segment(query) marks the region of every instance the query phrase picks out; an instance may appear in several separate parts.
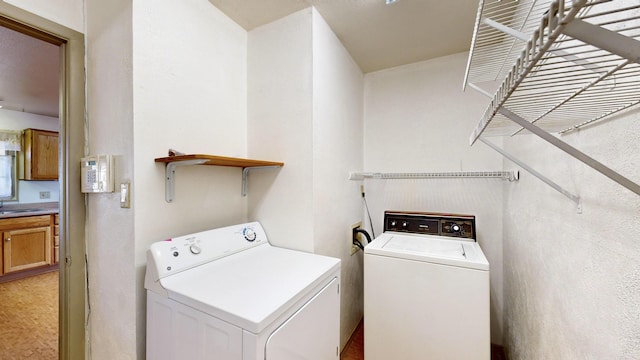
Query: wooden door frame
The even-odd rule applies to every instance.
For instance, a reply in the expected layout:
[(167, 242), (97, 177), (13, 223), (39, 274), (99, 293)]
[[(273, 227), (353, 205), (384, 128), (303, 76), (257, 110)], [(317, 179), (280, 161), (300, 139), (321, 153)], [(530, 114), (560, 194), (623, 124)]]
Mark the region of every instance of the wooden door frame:
[(86, 294), (85, 237), (85, 206), (84, 197), (80, 190), (80, 160), (84, 154), (85, 134), (85, 77), (84, 64), (85, 50), (83, 34), (23, 10), (0, 0), (0, 25), (51, 43), (60, 47), (60, 135), (59, 156), (60, 210), (60, 273), (59, 322), (59, 356), (60, 360), (86, 359), (85, 345)]

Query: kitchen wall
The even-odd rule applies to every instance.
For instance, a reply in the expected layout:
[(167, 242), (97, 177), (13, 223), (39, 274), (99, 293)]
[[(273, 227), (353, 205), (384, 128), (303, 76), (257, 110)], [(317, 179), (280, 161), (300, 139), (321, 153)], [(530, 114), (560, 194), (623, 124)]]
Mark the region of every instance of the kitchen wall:
[[(9, 110), (0, 110), (0, 128), (7, 130), (21, 130), (31, 128), (54, 131), (59, 131), (59, 119), (57, 118), (24, 112)], [(18, 203), (22, 204), (29, 203), (55, 202), (59, 201), (60, 190), (58, 181), (25, 181), (23, 180), (18, 182)], [(50, 199), (40, 199), (38, 193), (42, 191), (46, 191), (50, 192)]]
[(323, 19), (314, 9), (309, 8), (249, 32), (249, 57), (248, 134), (250, 155), (286, 162), (281, 170), (265, 170), (264, 177), (250, 180), (249, 216), (262, 222), (275, 245), (337, 257), (342, 259), (341, 314), (341, 346), (345, 344), (362, 316), (362, 255), (350, 256), (350, 224), (362, 219), (358, 185), (348, 180), (348, 171), (362, 168), (362, 111), (363, 75), (348, 53)]
[[(444, 172), (467, 171), (502, 171), (502, 157), (483, 145), (468, 146), (468, 137), (487, 105), (489, 99), (472, 91), (462, 92), (462, 86), (467, 54), (461, 53), (366, 74), (364, 98), (364, 170), (368, 172)], [(422, 211), (472, 214), (476, 216), (477, 239), (490, 263), (491, 319), (491, 341), (501, 345), (503, 332), (502, 239), (503, 188), (513, 184), (497, 179), (444, 179), (382, 180), (370, 179), (363, 182), (376, 236), (382, 232), (384, 210)]]
[[(505, 139), (505, 149), (582, 199), (582, 213), (578, 215), (576, 205), (570, 200), (525, 172), (519, 182), (505, 188), (504, 242), (506, 318), (505, 344), (511, 359), (640, 359), (640, 228), (640, 197), (533, 135)], [(637, 108), (629, 113), (560, 137), (565, 141), (638, 183), (640, 179), (640, 112)], [(514, 167), (508, 161), (504, 167)]]

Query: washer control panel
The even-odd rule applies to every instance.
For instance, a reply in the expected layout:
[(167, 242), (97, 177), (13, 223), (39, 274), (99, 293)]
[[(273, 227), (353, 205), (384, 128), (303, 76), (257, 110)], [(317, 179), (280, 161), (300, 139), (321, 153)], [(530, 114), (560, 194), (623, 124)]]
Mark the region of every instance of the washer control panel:
[(475, 216), (470, 215), (435, 213), (417, 212), (385, 211), (384, 218), (384, 231), (391, 231), (452, 237), (476, 240), (475, 231)]

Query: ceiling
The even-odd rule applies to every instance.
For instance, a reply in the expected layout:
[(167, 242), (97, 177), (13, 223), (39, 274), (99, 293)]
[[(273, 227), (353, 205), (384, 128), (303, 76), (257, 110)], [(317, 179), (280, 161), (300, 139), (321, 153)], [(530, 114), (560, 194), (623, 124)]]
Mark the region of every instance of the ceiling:
[(384, 0), (208, 0), (245, 29), (250, 30), (310, 6), (314, 6), (326, 21), (360, 67), (365, 73), (469, 50), (478, 4), (477, 0), (400, 0), (387, 6)]
[[(381, 0), (208, 0), (248, 31), (310, 6), (314, 6), (344, 45), (361, 69), (365, 73), (469, 50), (477, 8), (477, 0), (400, 0), (388, 6)], [(14, 109), (54, 117), (58, 117), (59, 65), (59, 47), (5, 28), (0, 27), (0, 105), (5, 104)]]
[(58, 118), (59, 88), (59, 47), (46, 42), (0, 26), (0, 77), (0, 104), (4, 109), (27, 112)]

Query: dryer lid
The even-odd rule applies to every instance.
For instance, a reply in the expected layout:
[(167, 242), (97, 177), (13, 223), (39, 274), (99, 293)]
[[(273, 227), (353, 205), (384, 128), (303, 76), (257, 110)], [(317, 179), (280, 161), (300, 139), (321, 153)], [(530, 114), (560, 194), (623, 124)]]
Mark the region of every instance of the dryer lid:
[(293, 305), (300, 300), (311, 296), (310, 291), (327, 283), (339, 273), (340, 259), (275, 247), (268, 244), (264, 244), (182, 272), (160, 280), (162, 287), (167, 290), (169, 298), (247, 330), (254, 333), (259, 333)]

